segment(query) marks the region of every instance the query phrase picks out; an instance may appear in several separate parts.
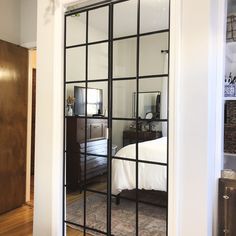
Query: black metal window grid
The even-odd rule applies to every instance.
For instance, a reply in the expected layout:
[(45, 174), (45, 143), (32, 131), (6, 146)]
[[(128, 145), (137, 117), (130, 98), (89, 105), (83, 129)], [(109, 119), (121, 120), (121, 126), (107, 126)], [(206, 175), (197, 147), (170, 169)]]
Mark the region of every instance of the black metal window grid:
[[(136, 127), (136, 136), (135, 151), (136, 155), (135, 159), (121, 157), (112, 155), (112, 131), (113, 121), (135, 121), (137, 128), (140, 121), (148, 121), (148, 119), (140, 119), (139, 114), (139, 96), (136, 96), (136, 118), (118, 117), (113, 117), (113, 81), (123, 81), (134, 80), (136, 83), (136, 91), (139, 95), (140, 80), (151, 79), (158, 79), (163, 78), (167, 79), (168, 84), (167, 91), (167, 98), (168, 100), (169, 88), (169, 64), (170, 58), (168, 57), (168, 74), (160, 74), (140, 75), (140, 41), (141, 37), (151, 35), (157, 35), (163, 33), (168, 33), (168, 50), (164, 50), (169, 53), (170, 37), (170, 28), (156, 31), (141, 33), (140, 30), (140, 15), (141, 7), (140, 0), (137, 0), (137, 33), (121, 37), (113, 37), (113, 31), (114, 5), (129, 1), (130, 0), (108, 0), (65, 13), (65, 17), (64, 22), (65, 26), (64, 39), (64, 102), (63, 106), (64, 112), (64, 121), (63, 125), (64, 129), (63, 162), (63, 235), (66, 235), (66, 225), (68, 224), (76, 226), (83, 230), (85, 236), (90, 231), (96, 232), (103, 235), (112, 235), (112, 227), (111, 216), (112, 206), (111, 207), (112, 197), (117, 197), (111, 192), (112, 186), (112, 160), (123, 160), (135, 163), (136, 169), (135, 180), (136, 178), (136, 194), (135, 205), (136, 217), (135, 221), (136, 225), (136, 229), (135, 236), (139, 235), (139, 203), (153, 205), (152, 203), (139, 200), (139, 164), (141, 163), (154, 165), (165, 166), (167, 171), (167, 196), (168, 194), (168, 184), (169, 168), (168, 164), (169, 156), (169, 139), (167, 142), (167, 163), (163, 163), (159, 162), (142, 160), (139, 159), (139, 133)], [(84, 193), (83, 198), (84, 203), (83, 216), (83, 225), (66, 220), (66, 189), (68, 186), (66, 182), (66, 154), (71, 151), (66, 150), (66, 120), (68, 117), (65, 110), (67, 85), (72, 84), (85, 84), (86, 91), (85, 98), (85, 105), (88, 101), (88, 84), (99, 83), (100, 82), (106, 82), (108, 86), (108, 117), (94, 117), (88, 116), (87, 110), (87, 106), (85, 106), (85, 116), (82, 117), (76, 116), (77, 119), (85, 119), (85, 127), (87, 127), (88, 120), (102, 119), (108, 121), (108, 125), (109, 133), (108, 138), (107, 155), (101, 155), (87, 152), (87, 133), (85, 130), (85, 145), (84, 152), (80, 152), (80, 154), (84, 155), (84, 184), (83, 189)], [(132, 77), (113, 77), (113, 42), (133, 38), (137, 40), (136, 51), (136, 75)], [(86, 202), (87, 193), (94, 193), (104, 195), (107, 199), (107, 223), (106, 232), (90, 227), (86, 223)], [(90, 80), (88, 77), (88, 54), (89, 46), (102, 44), (107, 42), (108, 46), (108, 78), (96, 79)], [(87, 161), (86, 159), (88, 155), (91, 156), (96, 156), (107, 159), (107, 191), (105, 192), (88, 188), (86, 180), (87, 180), (86, 169)], [(109, 11), (108, 22), (108, 39), (91, 42), (89, 42), (89, 11), (107, 7)], [(66, 72), (67, 68), (66, 63), (66, 59), (67, 49), (85, 47), (85, 80), (79, 80), (67, 81), (66, 76), (67, 78)], [(67, 17), (85, 12), (86, 16), (86, 42), (84, 43), (67, 46), (66, 42), (67, 22)], [(167, 139), (169, 136), (169, 124), (168, 120), (169, 116), (169, 106), (167, 101), (167, 115), (166, 119), (152, 119), (156, 122), (165, 122), (167, 125)], [(166, 235), (168, 235), (168, 199), (167, 202), (167, 214)], [(119, 198), (133, 201), (132, 199), (122, 196)], [(170, 25), (170, 0), (169, 1), (169, 27)]]

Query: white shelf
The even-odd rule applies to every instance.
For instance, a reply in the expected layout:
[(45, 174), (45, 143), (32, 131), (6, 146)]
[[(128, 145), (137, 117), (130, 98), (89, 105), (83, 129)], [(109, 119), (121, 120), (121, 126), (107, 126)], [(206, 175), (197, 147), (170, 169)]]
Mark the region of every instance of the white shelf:
[(231, 63), (232, 63), (236, 62), (236, 42), (228, 42), (226, 45), (226, 56)]
[(227, 100), (234, 101), (235, 100), (236, 102), (236, 97), (224, 97), (224, 100), (227, 101)]
[(230, 153), (224, 153), (224, 156), (231, 157), (236, 157), (236, 154)]

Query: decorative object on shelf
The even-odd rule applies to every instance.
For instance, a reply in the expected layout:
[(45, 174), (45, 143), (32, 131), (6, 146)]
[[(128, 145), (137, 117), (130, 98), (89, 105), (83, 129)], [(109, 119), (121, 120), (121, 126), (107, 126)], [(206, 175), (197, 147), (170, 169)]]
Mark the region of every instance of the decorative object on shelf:
[(153, 113), (152, 112), (148, 112), (147, 114), (146, 112), (145, 119), (151, 120), (149, 119), (153, 119)]
[(228, 15), (227, 18), (227, 33), (226, 38), (227, 42), (235, 42), (236, 40), (236, 15), (234, 14), (230, 15)]
[(225, 88), (224, 93), (225, 97), (234, 97), (235, 95), (235, 85), (233, 84), (228, 84), (230, 85), (225, 85)]
[(71, 96), (68, 96), (67, 99), (67, 116), (73, 116), (73, 112), (72, 105), (74, 104), (75, 98)]
[(73, 116), (73, 112), (72, 105), (68, 105), (67, 116)]
[(230, 169), (225, 169), (221, 171), (221, 178), (228, 179), (235, 179), (236, 181), (236, 172), (234, 170)]
[(225, 88), (224, 93), (225, 97), (235, 97), (236, 95), (236, 76), (233, 77), (232, 72), (230, 72), (229, 76), (225, 76)]

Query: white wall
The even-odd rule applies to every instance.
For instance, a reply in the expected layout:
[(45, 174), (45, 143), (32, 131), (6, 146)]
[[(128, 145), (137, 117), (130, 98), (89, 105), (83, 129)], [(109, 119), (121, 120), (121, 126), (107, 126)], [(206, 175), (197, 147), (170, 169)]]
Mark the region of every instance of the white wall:
[(20, 1), (16, 0), (1, 0), (0, 3), (0, 39), (6, 41), (16, 44), (20, 44)]
[(34, 210), (34, 228), (33, 230), (34, 236), (58, 236), (62, 234), (62, 164), (63, 142), (63, 130), (62, 126), (63, 122), (63, 70), (63, 17), (62, 6), (56, 5), (51, 0), (40, 0), (38, 3), (37, 15), (37, 63), (36, 116), (35, 165), (35, 187)]
[(216, 100), (216, 89), (217, 77), (216, 73), (217, 49), (216, 43), (217, 35), (216, 27), (217, 23), (216, 17), (217, 13), (216, 7), (217, 1), (205, 0), (195, 1), (183, 0), (182, 5), (181, 45), (180, 54), (181, 58), (180, 65), (181, 74), (179, 78), (178, 85), (177, 96), (179, 104), (176, 109), (178, 118), (176, 123), (178, 130), (176, 137), (178, 141), (178, 152), (176, 157), (178, 161), (180, 178), (179, 183), (180, 196), (179, 197), (179, 235), (183, 236), (187, 235), (196, 236), (208, 236), (213, 235), (212, 228), (213, 202), (215, 197), (212, 193), (215, 188), (215, 181), (213, 176), (215, 161), (215, 152), (216, 148), (215, 135), (216, 126), (216, 112), (215, 108)]
[(32, 48), (36, 47), (36, 42), (37, 20), (37, 0), (0, 0), (0, 39), (19, 45), (24, 46), (22, 47)]
[(35, 48), (36, 46), (37, 25), (37, 0), (20, 0), (21, 5), (19, 10), (20, 12), (21, 17), (20, 22), (20, 40), (21, 46), (29, 48)]

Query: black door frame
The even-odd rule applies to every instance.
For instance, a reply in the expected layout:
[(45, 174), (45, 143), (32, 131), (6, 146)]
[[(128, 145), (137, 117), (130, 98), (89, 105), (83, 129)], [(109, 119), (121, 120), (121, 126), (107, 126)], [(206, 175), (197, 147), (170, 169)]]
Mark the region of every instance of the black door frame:
[[(64, 133), (63, 144), (63, 235), (65, 235), (66, 228), (66, 224), (71, 224), (83, 228), (85, 236), (86, 230), (89, 230), (106, 235), (111, 235), (111, 204), (112, 196), (111, 189), (112, 163), (112, 159), (119, 159), (121, 158), (112, 156), (112, 123), (114, 120), (131, 121), (135, 121), (137, 128), (140, 121), (139, 114), (139, 96), (136, 96), (136, 118), (123, 118), (113, 117), (112, 107), (113, 101), (113, 81), (136, 80), (136, 92), (139, 93), (139, 80), (144, 79), (159, 78), (166, 77), (168, 85), (167, 92), (167, 119), (156, 119), (157, 122), (167, 122), (167, 164), (156, 162), (139, 160), (138, 130), (136, 127), (136, 159), (123, 158), (123, 160), (132, 161), (136, 163), (136, 235), (139, 235), (138, 217), (139, 197), (138, 191), (139, 163), (143, 163), (157, 165), (166, 166), (167, 170), (167, 194), (168, 196), (169, 174), (169, 121), (169, 69), (170, 57), (168, 57), (168, 74), (160, 74), (140, 76), (139, 72), (140, 64), (140, 37), (150, 35), (154, 35), (164, 33), (168, 33), (168, 50), (163, 51), (169, 53), (170, 47), (170, 0), (169, 1), (169, 27), (167, 29), (144, 33), (140, 33), (140, 0), (137, 0), (138, 4), (137, 11), (137, 33), (138, 34), (115, 38), (113, 36), (113, 9), (115, 4), (119, 4), (130, 0), (107, 0), (84, 7), (79, 8), (65, 13), (64, 24), (65, 24), (64, 37), (64, 102), (63, 106), (64, 112), (64, 120), (63, 127)], [(109, 132), (108, 137), (107, 164), (108, 168), (107, 187), (107, 232), (103, 232), (97, 229), (93, 229), (87, 226), (86, 225), (86, 191), (89, 191), (104, 194), (104, 193), (97, 191), (88, 189), (86, 183), (86, 170), (87, 142), (85, 142), (85, 150), (84, 154), (85, 158), (84, 169), (85, 167), (84, 178), (85, 181), (84, 186), (84, 225), (80, 225), (66, 220), (66, 214), (65, 210), (66, 204), (66, 179), (65, 175), (66, 163), (66, 135), (65, 131), (66, 127), (66, 120), (67, 118), (65, 109), (66, 99), (66, 87), (68, 84), (79, 83), (85, 84), (86, 90), (85, 102), (87, 105), (87, 95), (88, 83), (93, 82), (99, 82), (108, 82), (108, 118), (103, 118), (108, 121), (108, 128)], [(116, 41), (126, 39), (130, 39), (133, 38), (137, 38), (136, 59), (136, 77), (120, 78), (113, 78), (113, 42)], [(88, 49), (89, 45), (101, 44), (102, 43), (108, 43), (108, 79), (92, 80), (88, 80)], [(67, 49), (74, 48), (77, 47), (86, 47), (85, 80), (83, 81), (66, 81), (66, 53)], [(108, 7), (109, 12), (108, 27), (108, 39), (94, 42), (89, 42), (88, 39), (89, 11), (104, 7)], [(82, 13), (86, 13), (86, 43), (69, 46), (66, 45), (66, 30), (67, 32), (66, 23), (67, 17)], [(85, 106), (85, 116), (82, 118), (85, 119), (85, 127), (87, 127), (87, 121), (92, 118), (87, 116), (87, 106)], [(167, 216), (166, 233), (168, 236), (168, 199), (167, 202)], [(87, 132), (85, 132), (85, 140), (87, 140)], [(141, 121), (145, 121), (145, 119), (141, 119)]]

